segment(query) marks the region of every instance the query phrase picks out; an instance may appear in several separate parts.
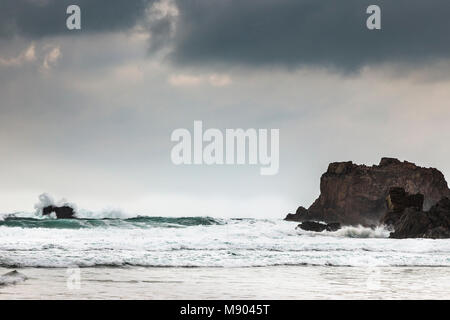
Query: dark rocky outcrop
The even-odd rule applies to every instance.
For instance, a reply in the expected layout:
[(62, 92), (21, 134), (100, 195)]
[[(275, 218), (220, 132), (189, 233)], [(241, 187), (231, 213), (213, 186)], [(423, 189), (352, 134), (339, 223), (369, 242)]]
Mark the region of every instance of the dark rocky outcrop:
[(410, 195), (402, 188), (391, 188), (386, 200), (388, 211), (381, 219), (380, 223), (394, 229), (390, 236), (392, 238), (446, 238), (450, 237), (450, 200), (445, 197), (436, 204), (427, 212), (422, 211), (423, 195), (420, 194)]
[[(381, 218), (386, 212), (386, 198), (391, 188), (396, 187), (403, 188), (409, 194), (405, 204), (398, 202), (393, 194), (394, 199), (391, 199), (393, 211), (401, 211), (402, 206), (413, 204), (411, 208), (428, 210), (443, 197), (450, 197), (450, 191), (443, 175), (439, 170), (432, 168), (424, 168), (407, 161), (402, 162), (393, 158), (382, 158), (379, 165), (368, 166), (355, 164), (350, 161), (331, 163), (328, 168), (327, 172), (322, 175), (320, 186), (320, 196), (307, 210), (301, 206), (296, 214), (289, 214), (286, 220), (297, 221), (306, 221), (311, 220), (329, 222), (338, 222), (348, 225), (369, 225), (378, 224)], [(423, 195), (423, 200), (418, 194)]]
[(329, 224), (313, 221), (305, 221), (298, 225), (298, 229), (299, 228), (306, 231), (310, 231), (321, 232), (326, 230), (331, 232), (339, 230), (341, 227), (340, 223), (329, 223)]
[(396, 224), (403, 214), (406, 209), (411, 208), (417, 211), (423, 211), (423, 206), (424, 196), (421, 194), (417, 194), (411, 195), (406, 192), (405, 189), (399, 187), (395, 187), (390, 189), (387, 197), (386, 198), (386, 204), (388, 211), (380, 220), (381, 224), (388, 226), (392, 226)]
[(387, 197), (386, 202), (388, 209), (394, 212), (403, 212), (407, 208), (413, 207), (417, 210), (421, 211), (423, 209), (424, 195), (419, 193), (417, 194), (411, 195), (406, 192), (404, 188), (399, 187), (395, 187), (390, 189)]
[[(431, 207), (429, 211), (425, 212), (413, 207), (405, 208), (403, 212), (396, 212), (394, 218), (391, 217), (390, 225), (394, 230), (389, 237), (398, 239), (407, 238), (450, 238), (450, 198), (444, 197), (435, 205)], [(388, 216), (394, 212), (388, 212), (382, 220), (382, 222), (386, 221)]]
[(287, 215), (285, 219), (285, 220), (290, 221), (294, 221), (299, 222), (303, 221), (299, 218), (307, 215), (307, 209), (302, 206), (300, 206), (296, 211), (296, 213), (295, 214), (289, 213)]
[(74, 219), (75, 217), (75, 213), (74, 209), (68, 206), (62, 206), (60, 207), (51, 205), (43, 208), (42, 213), (44, 215), (49, 215), (54, 212), (55, 213), (57, 218), (60, 219)]
[(341, 224), (337, 222), (333, 222), (335, 223), (328, 223), (327, 226), (326, 230), (332, 232), (336, 231), (340, 229), (341, 229)]

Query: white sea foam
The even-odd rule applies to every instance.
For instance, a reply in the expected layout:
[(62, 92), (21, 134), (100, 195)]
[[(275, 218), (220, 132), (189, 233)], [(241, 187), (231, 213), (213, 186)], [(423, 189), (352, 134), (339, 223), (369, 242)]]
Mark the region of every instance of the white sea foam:
[(355, 226), (346, 226), (341, 229), (335, 232), (329, 233), (337, 236), (353, 238), (388, 238), (390, 233), (384, 226), (379, 226), (375, 228), (369, 228), (361, 226), (353, 227)]
[(12, 271), (0, 276), (0, 287), (2, 286), (13, 285), (24, 281), (28, 278), (26, 276), (21, 273), (15, 270), (13, 271)]
[(61, 267), (76, 265), (87, 267), (103, 265), (120, 266), (128, 265), (147, 266), (249, 267), (256, 266), (291, 265), (380, 266), (450, 266), (450, 240), (410, 239), (405, 240), (387, 239), (388, 232), (382, 228), (373, 230), (360, 227), (355, 228), (347, 227), (335, 232), (314, 233), (295, 229), (295, 223), (278, 220), (230, 219), (211, 224), (191, 225), (182, 225), (175, 219), (172, 223), (149, 224), (134, 222), (107, 221), (97, 226), (88, 225), (88, 221), (78, 220), (77, 229), (71, 228), (35, 227), (25, 228), (0, 225), (0, 266)]

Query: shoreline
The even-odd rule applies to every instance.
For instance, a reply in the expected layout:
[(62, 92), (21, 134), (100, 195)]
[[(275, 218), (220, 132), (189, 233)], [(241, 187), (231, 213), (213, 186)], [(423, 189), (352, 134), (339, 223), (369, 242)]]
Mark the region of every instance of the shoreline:
[[(259, 267), (197, 267), (193, 268), (179, 267), (128, 267), (89, 267), (72, 270), (65, 268), (0, 268), (1, 275), (15, 269), (29, 278), (18, 284), (0, 287), (0, 299), (177, 299), (274, 299), (448, 299), (450, 295), (450, 285), (447, 280), (450, 276), (450, 267), (370, 267), (314, 266), (281, 266)], [(77, 271), (79, 278), (79, 287), (77, 287)]]

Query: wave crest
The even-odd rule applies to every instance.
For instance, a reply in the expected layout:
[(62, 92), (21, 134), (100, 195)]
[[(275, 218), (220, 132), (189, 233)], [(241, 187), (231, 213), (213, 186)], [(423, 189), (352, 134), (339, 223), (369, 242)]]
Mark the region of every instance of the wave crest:
[(150, 228), (154, 227), (167, 228), (176, 228), (192, 226), (219, 225), (226, 224), (224, 220), (208, 217), (157, 217), (141, 216), (125, 219), (114, 219), (110, 218), (94, 219), (78, 218), (80, 219), (53, 219), (20, 217), (10, 216), (0, 220), (0, 226), (10, 227), (31, 228), (58, 229), (74, 229), (97, 228), (115, 227), (118, 228)]
[(391, 232), (383, 226), (378, 226), (375, 228), (371, 228), (360, 226), (346, 226), (335, 232), (329, 232), (338, 236), (352, 238), (388, 238)]

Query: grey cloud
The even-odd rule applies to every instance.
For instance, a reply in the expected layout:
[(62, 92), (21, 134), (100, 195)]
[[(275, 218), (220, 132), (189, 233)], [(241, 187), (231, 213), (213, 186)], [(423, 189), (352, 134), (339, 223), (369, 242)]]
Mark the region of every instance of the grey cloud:
[[(65, 25), (65, 9), (69, 4), (76, 3), (82, 8), (83, 29), (81, 33), (125, 30), (138, 24), (151, 32), (149, 55), (163, 49), (170, 48), (169, 60), (180, 66), (236, 66), (265, 67), (278, 66), (290, 68), (305, 66), (315, 66), (331, 68), (353, 72), (364, 66), (391, 63), (423, 66), (440, 59), (448, 59), (450, 55), (450, 43), (447, 35), (450, 30), (450, 2), (446, 0), (348, 0), (344, 1), (322, 0), (173, 0), (179, 11), (178, 15), (167, 15), (151, 21), (144, 19), (146, 8), (156, 1), (150, 0), (111, 1), (107, 0), (3, 0), (0, 4), (0, 37), (19, 35), (35, 38), (58, 34), (81, 34), (67, 31)], [(366, 27), (366, 8), (372, 4), (380, 5), (382, 12), (382, 30), (369, 31)], [(176, 29), (171, 28), (176, 21)]]
[[(450, 27), (450, 2), (446, 0), (398, 0), (394, 1), (380, 0), (348, 0), (344, 1), (328, 0), (261, 0), (257, 1), (243, 0), (212, 1), (206, 0), (177, 0), (180, 12), (174, 50), (171, 57), (173, 61), (182, 65), (222, 64), (252, 66), (256, 67), (269, 66), (297, 67), (301, 65), (331, 67), (348, 71), (358, 70), (362, 66), (388, 62), (414, 64), (422, 64), (437, 59), (446, 59), (450, 57), (450, 43), (447, 38)], [(366, 27), (366, 9), (371, 4), (380, 5), (382, 12), (382, 30), (369, 31)]]
[(78, 4), (82, 10), (82, 32), (99, 32), (121, 30), (133, 27), (140, 18), (145, 14), (145, 10), (153, 0), (122, 0), (116, 1), (102, 0), (3, 0), (0, 3), (0, 37), (12, 37), (18, 35), (34, 38), (62, 34), (72, 35), (78, 33), (73, 31), (68, 31), (66, 27), (66, 18), (67, 20), (66, 8), (72, 4)]

